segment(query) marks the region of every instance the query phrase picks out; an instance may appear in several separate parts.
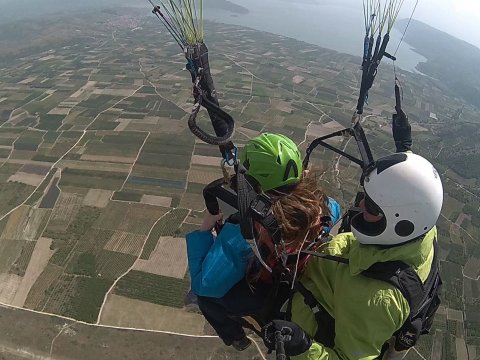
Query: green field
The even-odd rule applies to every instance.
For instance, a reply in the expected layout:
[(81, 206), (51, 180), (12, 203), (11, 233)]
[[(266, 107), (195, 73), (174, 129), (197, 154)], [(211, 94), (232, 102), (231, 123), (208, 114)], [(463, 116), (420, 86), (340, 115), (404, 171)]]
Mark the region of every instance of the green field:
[(151, 302), (157, 304), (175, 307), (183, 307), (183, 300), (191, 285), (188, 280), (179, 279), (167, 277), (136, 271), (131, 271), (119, 281), (114, 289), (114, 293), (120, 295), (139, 300)]
[(62, 172), (62, 176), (59, 185), (60, 187), (67, 186), (72, 186), (88, 188), (95, 188), (109, 190), (115, 190), (120, 189), (126, 178), (127, 174), (96, 170), (82, 170), (66, 168)]
[(152, 229), (143, 249), (143, 251), (140, 258), (145, 260), (149, 259), (150, 255), (155, 248), (157, 243), (160, 236), (172, 236), (180, 234), (181, 232), (180, 228), (186, 216), (188, 215), (189, 211), (185, 209), (177, 208), (179, 209), (174, 209), (159, 220)]

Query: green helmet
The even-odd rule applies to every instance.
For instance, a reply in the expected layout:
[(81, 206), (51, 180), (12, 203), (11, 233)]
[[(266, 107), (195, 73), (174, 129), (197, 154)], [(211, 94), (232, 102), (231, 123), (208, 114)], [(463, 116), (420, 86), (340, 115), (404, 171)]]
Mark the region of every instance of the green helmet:
[(247, 174), (252, 177), (260, 184), (262, 191), (268, 191), (283, 186), (295, 184), (302, 178), (302, 163), (300, 153), (295, 143), (290, 139), (284, 135), (268, 133), (263, 134), (249, 141), (241, 152), (240, 161), (247, 170)]

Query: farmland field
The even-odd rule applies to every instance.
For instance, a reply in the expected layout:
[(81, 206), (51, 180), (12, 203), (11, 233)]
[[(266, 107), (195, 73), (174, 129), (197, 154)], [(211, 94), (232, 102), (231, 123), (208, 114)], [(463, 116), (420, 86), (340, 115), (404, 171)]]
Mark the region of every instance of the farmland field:
[(147, 239), (140, 258), (146, 260), (148, 260), (152, 252), (155, 248), (159, 240), (160, 236), (172, 236), (176, 234), (174, 233), (179, 233), (179, 229), (188, 214), (189, 211), (185, 209), (175, 209), (170, 212), (165, 214), (162, 218), (159, 219), (153, 227)]
[(116, 326), (129, 327), (179, 332), (187, 334), (194, 334), (203, 335), (204, 332), (205, 320), (202, 315), (193, 313), (188, 313), (179, 309), (166, 306), (159, 305), (115, 295), (110, 295), (100, 320), (100, 324), (106, 324)]
[(189, 289), (189, 281), (137, 271), (131, 271), (119, 280), (114, 290), (114, 294), (149, 302), (156, 304), (181, 308), (183, 307), (183, 300)]
[[(130, 9), (117, 9), (92, 13), (79, 13), (74, 16), (54, 15), (50, 20), (34, 19), (11, 25), (0, 25), (0, 204), (0, 299), (7, 304), (64, 315), (94, 323), (106, 298), (105, 321), (111, 324), (165, 328), (169, 324), (183, 330), (191, 319), (182, 308), (184, 295), (189, 286), (184, 236), (201, 225), (205, 206), (201, 191), (206, 184), (222, 176), (219, 149), (194, 138), (186, 124), (192, 104), (190, 75), (185, 70), (184, 56), (153, 16)], [(288, 38), (208, 21), (204, 29), (209, 40), (210, 64), (221, 106), (236, 119), (235, 143), (240, 152), (247, 141), (263, 131), (278, 132), (292, 137), (303, 153), (311, 140), (349, 126), (357, 97), (361, 59), (323, 49)], [(397, 69), (414, 135), (414, 151), (433, 160), (444, 183), (445, 194), (442, 215), (438, 223), (441, 267), (444, 284), (442, 313), (437, 314), (434, 331), (420, 341), (410, 359), (464, 357), (464, 347), (474, 359), (480, 354), (479, 311), (480, 208), (476, 133), (479, 125), (478, 109), (451, 94), (435, 79)], [(362, 122), (375, 158), (394, 152), (390, 124), (394, 104), (391, 71), (386, 64), (379, 72)], [(320, 147), (312, 155), (321, 188), (347, 208), (358, 190), (360, 170), (354, 163)], [(51, 321), (58, 327), (48, 333), (50, 342), (39, 345), (41, 354), (48, 357), (52, 338), (59, 335), (52, 349), (52, 356), (63, 357), (77, 340), (82, 349), (73, 355), (87, 359), (108, 358), (107, 352), (131, 358), (149, 358), (150, 348), (141, 354), (99, 348), (95, 356), (85, 337), (59, 332), (64, 322)], [(354, 141), (341, 137), (328, 142), (356, 156), (359, 152)], [(205, 110), (200, 111), (197, 123), (208, 132), (213, 132)], [(229, 358), (213, 350), (197, 354), (199, 358)], [(174, 348), (177, 358), (195, 357)], [(65, 321), (71, 330), (84, 327)], [(33, 343), (41, 343), (36, 336), (25, 337)], [(156, 351), (153, 358), (172, 355)], [(133, 313), (121, 314), (130, 305)], [(92, 337), (104, 330), (94, 328)], [(141, 312), (152, 311), (152, 319)], [(46, 335), (37, 329), (39, 339)], [(113, 291), (106, 293), (118, 279)], [(134, 349), (138, 344), (127, 342)]]
[(144, 243), (146, 236), (142, 235), (136, 234), (120, 231), (116, 231), (105, 246), (103, 249), (132, 255), (136, 256), (140, 255), (141, 249)]
[(186, 244), (185, 239), (179, 238), (161, 236), (154, 251), (150, 255), (148, 260), (139, 259), (133, 268), (136, 270), (154, 274), (182, 279), (185, 277), (187, 267)]
[[(233, 348), (224, 346), (222, 341), (216, 337), (188, 338), (189, 346), (185, 346), (186, 338), (169, 334), (141, 331), (136, 331), (94, 326), (77, 323), (71, 320), (47, 315), (23, 311), (2, 306), (0, 310), (0, 316), (3, 320), (0, 330), (3, 335), (0, 345), (2, 349), (2, 357), (7, 360), (18, 360), (25, 359), (25, 351), (47, 358), (79, 360), (92, 359), (114, 360), (123, 359), (134, 359), (140, 356), (143, 360), (170, 359), (176, 358), (188, 360), (203, 359), (211, 359), (240, 360), (237, 352)], [(256, 347), (251, 347), (242, 354), (253, 360), (261, 360)], [(142, 308), (135, 304), (131, 308), (136, 314)], [(121, 311), (125, 309), (125, 304), (121, 303), (114, 311)], [(157, 310), (153, 315), (162, 315)]]

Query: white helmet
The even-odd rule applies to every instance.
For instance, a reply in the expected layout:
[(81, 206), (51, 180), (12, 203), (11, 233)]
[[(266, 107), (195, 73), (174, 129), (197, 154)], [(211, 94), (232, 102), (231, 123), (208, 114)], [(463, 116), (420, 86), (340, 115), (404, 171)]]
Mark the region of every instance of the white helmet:
[(363, 185), (365, 192), (365, 204), (369, 214), (384, 214), (380, 221), (373, 223), (365, 221), (362, 213), (353, 217), (351, 223), (352, 232), (360, 243), (376, 245), (396, 245), (415, 239), (429, 231), (436, 223), (441, 211), (443, 200), (443, 189), (439, 174), (430, 162), (418, 155), (411, 153), (396, 153), (376, 161), (372, 171), (365, 176)]

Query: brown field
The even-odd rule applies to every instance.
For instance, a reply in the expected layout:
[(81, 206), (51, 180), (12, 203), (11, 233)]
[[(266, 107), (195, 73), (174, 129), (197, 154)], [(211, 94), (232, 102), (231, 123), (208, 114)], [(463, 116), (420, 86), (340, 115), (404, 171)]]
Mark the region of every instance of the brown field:
[(185, 219), (184, 223), (197, 225), (201, 225), (203, 220), (203, 216), (202, 214), (198, 215), (192, 212), (191, 212), (189, 216)]
[(113, 192), (108, 190), (96, 189), (89, 189), (89, 190), (82, 203), (83, 205), (88, 206), (103, 208), (107, 206)]
[(470, 257), (467, 262), (464, 268), (464, 275), (471, 278), (476, 279), (479, 273), (480, 269), (480, 259), (474, 257)]
[(177, 332), (193, 335), (203, 335), (205, 321), (202, 315), (188, 312), (184, 310), (150, 303), (128, 298), (113, 294), (110, 294), (103, 310), (100, 322), (102, 324), (115, 326)]
[[(47, 166), (51, 166), (52, 164), (48, 162), (42, 162), (25, 159), (9, 159), (8, 160), (7, 163), (12, 164), (23, 164), (23, 165), (27, 164), (31, 164)], [(7, 160), (7, 159), (0, 159), (2, 162)]]
[(64, 269), (62, 267), (52, 264), (48, 264), (31, 288), (24, 303), (24, 307), (30, 309), (41, 310), (46, 297), (45, 291), (56, 281), (57, 281), (63, 272)]
[(187, 267), (186, 243), (184, 238), (160, 237), (160, 238), (155, 249), (150, 255), (149, 260), (143, 260), (139, 259), (134, 265), (134, 269), (145, 272), (175, 278), (183, 279), (185, 275)]
[(344, 128), (342, 125), (335, 121), (331, 121), (325, 124), (313, 124), (308, 127), (308, 129), (307, 136), (320, 137), (342, 129)]
[(171, 206), (172, 198), (168, 197), (149, 195), (143, 195), (140, 202), (146, 204), (152, 205), (165, 207), (169, 207)]
[(462, 321), (463, 321), (463, 312), (458, 310), (450, 309), (452, 308), (447, 308), (447, 319), (451, 320)]
[(68, 115), (71, 109), (72, 108), (60, 107), (56, 107), (49, 111), (48, 114), (57, 115)]
[(219, 178), (223, 177), (221, 169), (219, 166), (213, 167), (200, 166), (196, 165), (192, 165), (192, 166), (188, 173), (188, 182), (191, 182), (206, 185)]
[[(94, 155), (89, 155), (85, 154), (81, 156), (81, 160), (97, 162), (110, 162), (115, 163), (132, 164), (137, 159), (133, 157), (114, 156)], [(98, 163), (97, 165), (97, 170), (98, 168)]]
[(10, 157), (12, 159), (14, 159), (26, 161), (31, 161), (32, 157), (36, 155), (36, 151), (20, 150), (13, 150)]
[(124, 131), (129, 124), (130, 124), (131, 120), (123, 119), (119, 119), (118, 121), (119, 125), (113, 130), (116, 131)]
[(126, 329), (117, 329), (108, 327), (82, 324), (63, 318), (1, 306), (0, 311), (2, 321), (0, 325), (0, 332), (2, 336), (0, 340), (1, 358), (7, 360), (33, 359), (40, 360), (94, 360), (98, 359), (107, 360), (133, 359), (150, 360), (201, 360), (205, 359), (218, 360), (238, 360), (243, 359), (258, 360), (262, 359), (254, 345), (240, 354), (231, 347), (226, 347), (218, 337), (191, 337), (168, 334)]
[(29, 292), (32, 287), (46, 267), (51, 256), (53, 255), (54, 251), (49, 249), (53, 239), (45, 238), (40, 238), (36, 243), (35, 247), (25, 273), (14, 299), (13, 300), (12, 305), (20, 307), (23, 307), (27, 298)]
[(7, 224), (6, 224), (5, 228), (0, 236), (0, 239), (21, 239), (22, 233), (26, 223), (28, 214), (30, 209), (29, 206), (21, 206), (12, 212), (8, 218)]
[(215, 157), (198, 155), (194, 155), (193, 154), (191, 163), (194, 164), (198, 165), (215, 166), (219, 166), (220, 164), (221, 159), (219, 157)]
[(203, 195), (199, 194), (185, 193), (182, 198), (180, 203), (180, 207), (181, 207), (194, 210), (203, 211), (205, 208), (205, 204), (204, 200)]
[(126, 214), (122, 221), (116, 230), (139, 234), (147, 235), (155, 222), (170, 209), (146, 204), (133, 203), (128, 205), (128, 209)]
[(77, 98), (81, 95), (82, 95), (87, 91), (89, 92), (94, 89), (97, 82), (95, 81), (87, 81), (87, 84), (80, 88), (80, 89), (70, 96), (70, 98)]
[(19, 182), (28, 185), (37, 187), (36, 186), (40, 185), (44, 178), (44, 176), (42, 175), (31, 174), (23, 172), (18, 172), (15, 174), (10, 176), (8, 179), (9, 182)]
[(20, 286), (22, 279), (19, 275), (2, 273), (0, 275), (0, 302), (7, 304), (12, 304), (15, 296)]
[(236, 129), (237, 132), (242, 134), (248, 138), (249, 139), (251, 139), (258, 136), (261, 133), (258, 131), (254, 130), (243, 127), (240, 127)]
[(107, 95), (112, 96), (126, 97), (131, 95), (137, 89), (111, 89), (108, 88), (104, 89), (95, 89), (93, 90), (93, 94)]
[(292, 79), (292, 82), (295, 84), (300, 84), (305, 81), (305, 78), (299, 75), (295, 75)]
[(184, 179), (187, 175), (187, 171), (183, 169), (179, 169), (159, 167), (153, 166), (141, 165), (135, 164), (131, 176), (142, 176), (154, 178), (171, 179)]
[(150, 122), (136, 120), (129, 123), (125, 130), (130, 131), (139, 131), (160, 132), (163, 134), (178, 134), (183, 132), (187, 127), (186, 122), (178, 121), (174, 121), (168, 118), (156, 118), (155, 122)]
[[(98, 170), (99, 166), (98, 163), (94, 162), (74, 160), (63, 160), (57, 165), (63, 169), (67, 167), (69, 168), (81, 170)], [(102, 162), (101, 167), (101, 171), (118, 172), (129, 172), (131, 165), (129, 164), (114, 163), (110, 163)]]
[(458, 338), (457, 336), (456, 341), (456, 359), (459, 360), (468, 360), (470, 359), (468, 355), (467, 348), (465, 341), (463, 338)]
[(115, 231), (111, 238), (103, 249), (112, 251), (119, 252), (136, 256), (140, 256), (141, 249), (146, 238), (146, 236), (144, 235), (135, 234), (121, 231)]

